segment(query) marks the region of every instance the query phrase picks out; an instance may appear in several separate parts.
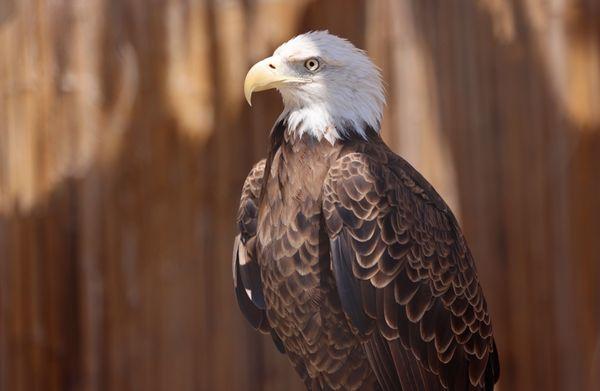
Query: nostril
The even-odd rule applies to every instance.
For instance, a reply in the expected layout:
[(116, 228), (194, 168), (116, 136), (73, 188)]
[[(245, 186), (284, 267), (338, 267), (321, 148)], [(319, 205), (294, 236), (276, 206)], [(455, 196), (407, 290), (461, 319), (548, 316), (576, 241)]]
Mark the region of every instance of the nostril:
[(273, 64), (269, 63), (269, 67), (272, 69), (276, 69), (276, 68)]

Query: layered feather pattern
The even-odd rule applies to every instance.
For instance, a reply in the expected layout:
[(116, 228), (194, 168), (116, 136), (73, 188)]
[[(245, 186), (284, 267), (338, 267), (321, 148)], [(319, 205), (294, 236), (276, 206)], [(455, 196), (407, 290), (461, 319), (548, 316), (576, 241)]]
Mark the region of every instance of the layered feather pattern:
[(234, 250), (234, 278), (237, 298), (243, 313), (255, 328), (271, 334), (281, 351), (285, 351), (309, 389), (456, 390), (491, 390), (499, 375), (499, 367), (490, 318), (471, 254), (456, 220), (445, 203), (421, 175), (405, 161), (391, 152), (373, 131), (367, 141), (357, 138), (334, 144), (288, 133), (280, 126), (276, 144), (268, 161), (256, 165), (244, 184), (238, 217), (240, 236)]
[(431, 384), (454, 390), (473, 389), (492, 389), (499, 371), (490, 318), (478, 279), (472, 257), (456, 221), (446, 205), (432, 187), (406, 162), (392, 153), (382, 142), (366, 144), (342, 156), (331, 168), (324, 185), (323, 210), (332, 247), (332, 266), (338, 286), (351, 287), (351, 292), (344, 291), (341, 297), (343, 308), (363, 334), (378, 333), (388, 341), (391, 359), (403, 383), (403, 373), (407, 354), (418, 363), (421, 380), (417, 389), (430, 389)]

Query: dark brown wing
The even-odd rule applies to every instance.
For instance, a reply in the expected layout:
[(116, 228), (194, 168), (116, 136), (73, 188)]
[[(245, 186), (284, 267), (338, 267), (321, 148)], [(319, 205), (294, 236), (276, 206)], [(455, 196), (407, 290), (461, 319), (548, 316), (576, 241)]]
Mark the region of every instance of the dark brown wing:
[(283, 352), (284, 348), (280, 340), (272, 330), (267, 319), (263, 289), (258, 262), (255, 257), (255, 239), (258, 214), (258, 204), (262, 185), (262, 181), (265, 165), (264, 158), (254, 166), (247, 178), (243, 187), (237, 219), (240, 233), (235, 239), (233, 253), (233, 278), (236, 297), (240, 310), (253, 327), (262, 332), (271, 334), (278, 349)]
[[(361, 335), (372, 335), (365, 347), (378, 377), (394, 369), (404, 390), (444, 389), (459, 390), (478, 389), (491, 390), (499, 375), (498, 358), (493, 338), (490, 319), (471, 255), (455, 218), (433, 188), (407, 163), (381, 144), (375, 144), (368, 153), (352, 152), (340, 158), (330, 170), (324, 188), (323, 209), (331, 244), (332, 266), (343, 307), (351, 322)], [(380, 335), (387, 341), (389, 351), (376, 340)]]

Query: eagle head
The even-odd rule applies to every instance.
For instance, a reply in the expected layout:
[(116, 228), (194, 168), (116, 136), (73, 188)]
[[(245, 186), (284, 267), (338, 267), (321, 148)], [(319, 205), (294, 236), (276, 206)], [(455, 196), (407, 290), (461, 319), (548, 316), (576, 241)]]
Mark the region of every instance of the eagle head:
[(385, 97), (380, 71), (372, 62), (363, 50), (357, 48), (347, 40), (333, 35), (326, 31), (315, 31), (296, 36), (276, 49), (273, 55), (257, 63), (249, 70), (244, 83), (245, 97), (250, 105), (253, 92), (276, 88), (282, 96), (285, 108), (281, 118), (285, 118), (288, 129), (300, 135), (307, 133), (319, 139), (324, 137), (333, 144), (338, 139), (349, 136), (353, 133), (366, 139), (366, 128), (379, 132)]

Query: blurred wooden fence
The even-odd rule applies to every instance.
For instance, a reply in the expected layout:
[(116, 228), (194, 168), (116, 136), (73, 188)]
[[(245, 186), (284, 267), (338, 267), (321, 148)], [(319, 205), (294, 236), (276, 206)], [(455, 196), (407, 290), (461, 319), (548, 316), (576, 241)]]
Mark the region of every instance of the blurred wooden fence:
[(385, 74), (389, 99), (383, 133), (394, 149), (409, 159), (434, 183), (458, 212), (474, 254), (492, 313), (502, 362), (501, 390), (571, 390), (600, 389), (600, 24), (600, 3), (594, 0), (327, 0), (323, 1), (161, 0), (0, 0), (0, 390), (298, 390), (302, 388), (284, 357), (275, 352), (269, 339), (251, 332), (239, 314), (231, 292), (230, 254), (238, 192), (251, 164), (264, 155), (266, 135), (281, 106), (276, 93), (260, 94), (252, 111), (243, 103), (242, 84), (246, 69), (292, 35), (311, 29), (328, 29), (367, 49)]

